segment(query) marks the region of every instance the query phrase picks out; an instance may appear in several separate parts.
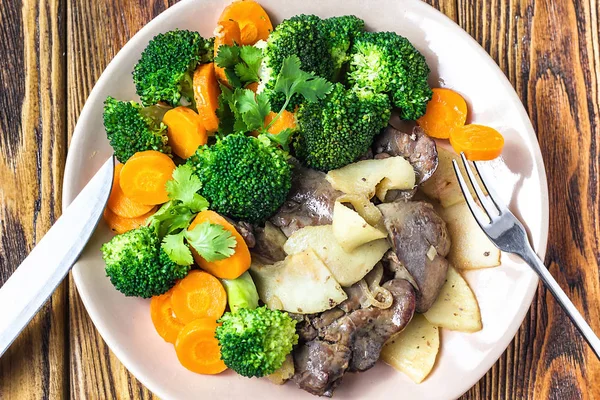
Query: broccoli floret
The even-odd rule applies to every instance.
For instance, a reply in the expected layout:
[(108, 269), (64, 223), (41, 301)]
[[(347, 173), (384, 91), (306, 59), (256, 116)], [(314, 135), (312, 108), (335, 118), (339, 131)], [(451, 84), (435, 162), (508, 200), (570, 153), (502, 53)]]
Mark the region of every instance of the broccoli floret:
[(298, 343), (298, 336), (295, 329), (296, 322), (287, 313), (276, 310), (270, 310), (264, 306), (252, 310), (242, 308), (236, 313), (227, 312), (219, 321), (223, 325), (216, 328), (216, 336), (221, 348), (221, 358), (227, 366), (241, 375), (248, 377), (260, 377), (268, 375), (280, 368), (286, 357), (291, 351), (293, 346)]
[(362, 89), (370, 90), (376, 93), (389, 93), (393, 106), (400, 108), (400, 115), (402, 119), (413, 120), (417, 119), (425, 113), (427, 104), (432, 95), (432, 91), (428, 84), (427, 79), (430, 70), (423, 55), (419, 53), (407, 39), (393, 32), (362, 32), (356, 35), (351, 51), (351, 57), (348, 78), (349, 82)]
[(328, 97), (319, 102), (303, 104), (298, 111), (297, 115), (299, 127), (299, 133), (294, 144), (294, 149), (298, 158), (311, 168), (326, 171), (339, 168), (351, 163), (367, 151), (374, 138), (387, 124), (390, 118), (391, 106), (387, 95), (352, 89), (347, 89), (338, 82)]
[(338, 77), (344, 65), (349, 58), (348, 54), (352, 41), (357, 34), (364, 31), (364, 21), (356, 16), (349, 15), (347, 16), (342, 16), (329, 18), (322, 21), (322, 27), (329, 43), (331, 57), (334, 63), (334, 81)]
[(175, 30), (159, 34), (151, 40), (141, 55), (140, 59), (134, 68), (133, 77), (137, 92), (143, 105), (152, 105), (162, 101), (174, 106), (179, 104), (182, 96), (194, 105), (192, 82), (193, 73), (198, 64), (212, 61), (214, 39), (204, 39), (199, 33), (186, 30)]
[[(329, 42), (322, 25), (322, 21), (319, 17), (312, 15), (297, 15), (279, 24), (268, 38), (263, 53), (264, 57), (261, 68), (261, 84), (270, 98), (272, 109), (279, 110), (285, 102), (285, 95), (273, 91), (277, 76), (281, 69), (283, 60), (288, 57), (296, 54), (299, 58), (302, 70), (330, 80), (334, 77), (334, 63), (329, 52)], [(291, 111), (304, 100), (301, 95), (295, 94), (286, 109)]]
[(104, 111), (103, 115), (105, 130), (116, 157), (121, 163), (125, 163), (134, 153), (149, 150), (156, 150), (167, 154), (171, 154), (171, 149), (167, 144), (166, 126), (161, 121), (166, 109), (158, 106), (144, 107), (135, 102), (119, 101), (109, 96), (104, 103)]
[(231, 217), (254, 223), (262, 222), (271, 215), (283, 204), (291, 187), (291, 167), (287, 160), (287, 153), (279, 149), (269, 145), (254, 137), (239, 133), (229, 135), (217, 141), (213, 146), (201, 146), (197, 151), (188, 161), (200, 178), (202, 185), (200, 192), (210, 203), (213, 210)]
[(160, 246), (160, 240), (154, 229), (149, 227), (141, 227), (116, 236), (109, 242), (104, 244), (101, 249), (106, 266), (106, 273), (114, 287), (127, 296), (134, 296), (146, 298), (165, 293), (173, 286), (176, 280), (185, 277), (189, 271), (190, 266), (180, 266), (172, 262)]

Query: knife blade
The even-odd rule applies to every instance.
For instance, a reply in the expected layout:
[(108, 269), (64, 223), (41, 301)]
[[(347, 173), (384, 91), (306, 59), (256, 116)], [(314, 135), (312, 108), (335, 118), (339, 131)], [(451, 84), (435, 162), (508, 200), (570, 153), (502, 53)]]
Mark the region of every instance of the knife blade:
[(81, 253), (95, 229), (104, 209), (111, 191), (114, 171), (114, 158), (110, 157), (104, 164), (30, 253), (0, 289), (0, 350), (0, 358), (15, 339), (51, 295), (65, 277)]

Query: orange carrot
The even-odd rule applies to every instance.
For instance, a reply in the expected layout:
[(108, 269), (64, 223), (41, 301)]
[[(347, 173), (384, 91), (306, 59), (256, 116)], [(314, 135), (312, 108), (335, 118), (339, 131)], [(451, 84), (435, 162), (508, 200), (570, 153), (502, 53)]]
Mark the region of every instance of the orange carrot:
[(126, 232), (137, 228), (145, 224), (146, 220), (156, 212), (157, 207), (153, 207), (148, 213), (138, 217), (132, 218), (126, 218), (119, 216), (114, 213), (107, 207), (104, 211), (103, 216), (109, 227), (112, 231), (118, 234), (121, 234)]
[(246, 271), (250, 266), (251, 261), (249, 249), (241, 235), (237, 231), (234, 226), (221, 216), (215, 212), (210, 210), (206, 210), (199, 213), (190, 225), (189, 229), (192, 230), (195, 226), (204, 222), (208, 222), (221, 225), (227, 230), (232, 233), (236, 240), (236, 245), (234, 254), (227, 258), (221, 260), (209, 262), (203, 258), (192, 248), (192, 253), (197, 264), (204, 270), (221, 279), (236, 279)]
[(107, 204), (108, 208), (115, 214), (120, 217), (127, 218), (136, 218), (148, 213), (152, 210), (153, 206), (151, 205), (146, 205), (134, 202), (130, 198), (126, 197), (121, 188), (120, 183), (120, 174), (123, 164), (115, 165), (112, 189)]
[[(296, 119), (294, 114), (290, 111), (284, 110), (279, 118), (269, 127), (268, 132), (274, 135), (278, 134), (285, 129), (296, 129)], [(278, 114), (272, 111), (265, 117), (264, 123), (266, 127), (269, 125)]]
[(150, 305), (150, 310), (152, 322), (158, 334), (166, 341), (175, 345), (179, 332), (183, 329), (184, 325), (174, 314), (171, 304), (171, 297), (173, 289), (161, 295), (152, 297)]
[[(230, 20), (225, 20), (219, 22), (215, 32), (214, 51), (214, 56), (218, 56), (218, 50), (221, 45), (225, 45), (230, 46), (241, 43), (240, 28), (237, 22)], [(218, 67), (215, 63), (215, 73), (218, 80), (225, 85), (230, 86), (226, 77), (224, 68)]]
[(454, 129), (462, 127), (465, 123), (467, 116), (467, 105), (463, 97), (453, 90), (444, 88), (434, 88), (432, 98), (427, 105), (426, 112), (422, 117), (417, 120), (418, 125), (431, 137), (443, 139), (449, 138)]
[(171, 298), (171, 305), (177, 318), (184, 323), (188, 323), (199, 318), (209, 317), (216, 320), (221, 317), (224, 312), (227, 302), (226, 292), (219, 280), (205, 271), (192, 270), (185, 278), (181, 280), (174, 286)]
[(163, 121), (167, 127), (168, 143), (172, 149), (173, 153), (184, 159), (191, 157), (199, 147), (207, 143), (207, 134), (202, 121), (198, 114), (189, 108), (180, 106), (166, 112), (163, 118)]
[(487, 126), (472, 124), (453, 130), (450, 138), (450, 142), (453, 148), (457, 153), (464, 152), (468, 160), (479, 161), (491, 160), (497, 157), (501, 154), (504, 144), (504, 137), (496, 130)]
[(121, 171), (120, 176), (120, 185), (125, 195), (137, 203), (153, 205), (164, 203), (169, 200), (165, 185), (167, 181), (171, 179), (173, 171), (176, 167), (173, 161), (169, 156), (157, 151), (151, 150), (137, 153), (126, 162)]
[(258, 89), (258, 82), (252, 82), (248, 84), (247, 84), (245, 88), (250, 90), (256, 93)]
[(175, 345), (176, 353), (180, 363), (190, 371), (201, 374), (219, 374), (227, 369), (226, 365), (221, 359), (221, 355), (219, 343), (215, 336), (215, 332), (218, 324), (214, 319), (208, 318), (201, 318), (193, 321), (184, 326), (177, 337)]
[(207, 132), (217, 132), (219, 121), (216, 112), (218, 105), (218, 99), (220, 91), (216, 78), (215, 73), (214, 63), (207, 63), (197, 67), (194, 73), (193, 80), (193, 89), (198, 113), (201, 118)]
[(232, 3), (224, 9), (219, 19), (219, 22), (229, 20), (236, 21), (239, 25), (241, 33), (241, 45), (252, 45), (261, 40), (266, 40), (273, 30), (273, 26), (267, 13), (258, 3), (252, 0), (239, 0)]

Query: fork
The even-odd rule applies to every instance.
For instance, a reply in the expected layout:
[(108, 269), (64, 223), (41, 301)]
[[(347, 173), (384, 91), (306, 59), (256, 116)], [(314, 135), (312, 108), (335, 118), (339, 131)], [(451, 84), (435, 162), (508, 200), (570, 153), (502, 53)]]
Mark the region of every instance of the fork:
[(518, 255), (536, 272), (544, 284), (562, 307), (594, 352), (600, 360), (600, 340), (568, 297), (555, 280), (531, 246), (526, 232), (522, 224), (508, 208), (504, 205), (495, 191), (486, 181), (476, 162), (473, 163), (483, 185), (489, 196), (485, 195), (476, 178), (465, 155), (461, 152), (461, 158), (469, 180), (484, 211), (485, 216), (473, 197), (459, 167), (457, 160), (453, 160), (453, 167), (461, 189), (469, 208), (478, 224), (496, 247), (502, 251)]

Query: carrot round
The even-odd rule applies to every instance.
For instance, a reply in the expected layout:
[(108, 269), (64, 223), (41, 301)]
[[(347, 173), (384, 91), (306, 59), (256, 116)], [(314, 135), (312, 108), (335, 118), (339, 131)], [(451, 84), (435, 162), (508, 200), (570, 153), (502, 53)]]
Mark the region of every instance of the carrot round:
[(188, 323), (196, 319), (207, 317), (217, 319), (221, 317), (226, 307), (227, 301), (225, 289), (218, 279), (206, 272), (202, 271), (194, 270), (176, 284), (172, 290), (171, 303), (174, 312), (178, 319), (184, 323)]
[[(286, 129), (296, 129), (296, 119), (294, 114), (290, 111), (284, 110), (277, 120), (269, 127), (268, 132), (275, 135)], [(278, 114), (272, 111), (265, 117), (264, 125), (267, 126), (270, 124), (277, 115)]]
[(167, 181), (171, 179), (173, 171), (176, 167), (173, 161), (169, 156), (157, 151), (151, 150), (137, 153), (127, 161), (121, 169), (120, 178), (120, 185), (126, 197), (138, 203), (151, 205), (155, 205), (167, 202), (169, 200), (165, 185)]
[(221, 355), (219, 343), (215, 336), (215, 332), (218, 324), (214, 319), (208, 318), (201, 318), (193, 321), (185, 325), (177, 337), (175, 344), (176, 353), (180, 363), (190, 371), (201, 374), (219, 374), (227, 369), (226, 365), (221, 359)]
[(464, 152), (467, 159), (475, 161), (482, 161), (491, 160), (497, 157), (501, 154), (504, 144), (504, 137), (496, 130), (487, 126), (470, 124), (454, 130), (450, 137), (450, 142), (453, 148), (457, 153)]
[(229, 20), (236, 21), (239, 25), (241, 33), (241, 45), (252, 45), (261, 40), (266, 40), (273, 30), (273, 26), (267, 13), (258, 3), (252, 0), (239, 0), (232, 3), (224, 9), (219, 19), (219, 22)]
[(153, 207), (148, 213), (138, 217), (132, 218), (125, 218), (117, 215), (113, 212), (107, 207), (104, 211), (103, 217), (110, 229), (117, 234), (121, 234), (126, 232), (137, 228), (145, 224), (147, 219), (155, 213), (158, 207)]
[(247, 84), (245, 88), (254, 92), (255, 93), (257, 92), (258, 88), (258, 82), (252, 82), (248, 84)]
[(193, 84), (194, 96), (198, 113), (207, 132), (217, 132), (219, 121), (216, 112), (218, 105), (218, 99), (220, 92), (215, 73), (215, 68), (214, 63), (202, 64), (196, 68), (193, 77)]
[(115, 214), (124, 218), (136, 218), (148, 213), (152, 210), (153, 206), (151, 205), (146, 205), (135, 202), (126, 196), (122, 190), (120, 184), (120, 174), (123, 164), (115, 165), (112, 189), (107, 204), (108, 208)]
[(174, 315), (171, 303), (172, 288), (171, 290), (161, 295), (152, 297), (150, 307), (151, 318), (154, 326), (158, 334), (166, 341), (175, 345), (178, 334), (185, 325)]
[(206, 210), (199, 213), (190, 225), (189, 229), (192, 230), (195, 226), (204, 222), (208, 222), (221, 225), (227, 230), (232, 233), (236, 240), (236, 244), (233, 255), (224, 259), (210, 262), (201, 257), (193, 248), (191, 250), (195, 261), (202, 269), (221, 279), (235, 279), (242, 275), (245, 271), (249, 269), (251, 261), (249, 249), (241, 235), (237, 231), (234, 226), (221, 216), (215, 212), (210, 210)]
[[(232, 20), (225, 20), (219, 22), (216, 30), (215, 30), (214, 53), (215, 58), (218, 54), (218, 50), (221, 45), (225, 45), (230, 46), (241, 43), (240, 28), (237, 22)], [(228, 86), (230, 86), (226, 76), (224, 68), (218, 67), (215, 63), (215, 73), (217, 80)]]
[(427, 135), (436, 138), (445, 139), (449, 138), (453, 130), (462, 127), (465, 123), (467, 116), (467, 105), (463, 97), (453, 90), (444, 88), (434, 88), (432, 98), (427, 105), (426, 112), (422, 117), (417, 120), (418, 125), (422, 128)]
[(207, 143), (207, 133), (202, 121), (198, 114), (189, 108), (180, 106), (166, 112), (163, 118), (163, 121), (167, 127), (168, 142), (174, 154), (184, 159), (191, 157), (199, 147)]

